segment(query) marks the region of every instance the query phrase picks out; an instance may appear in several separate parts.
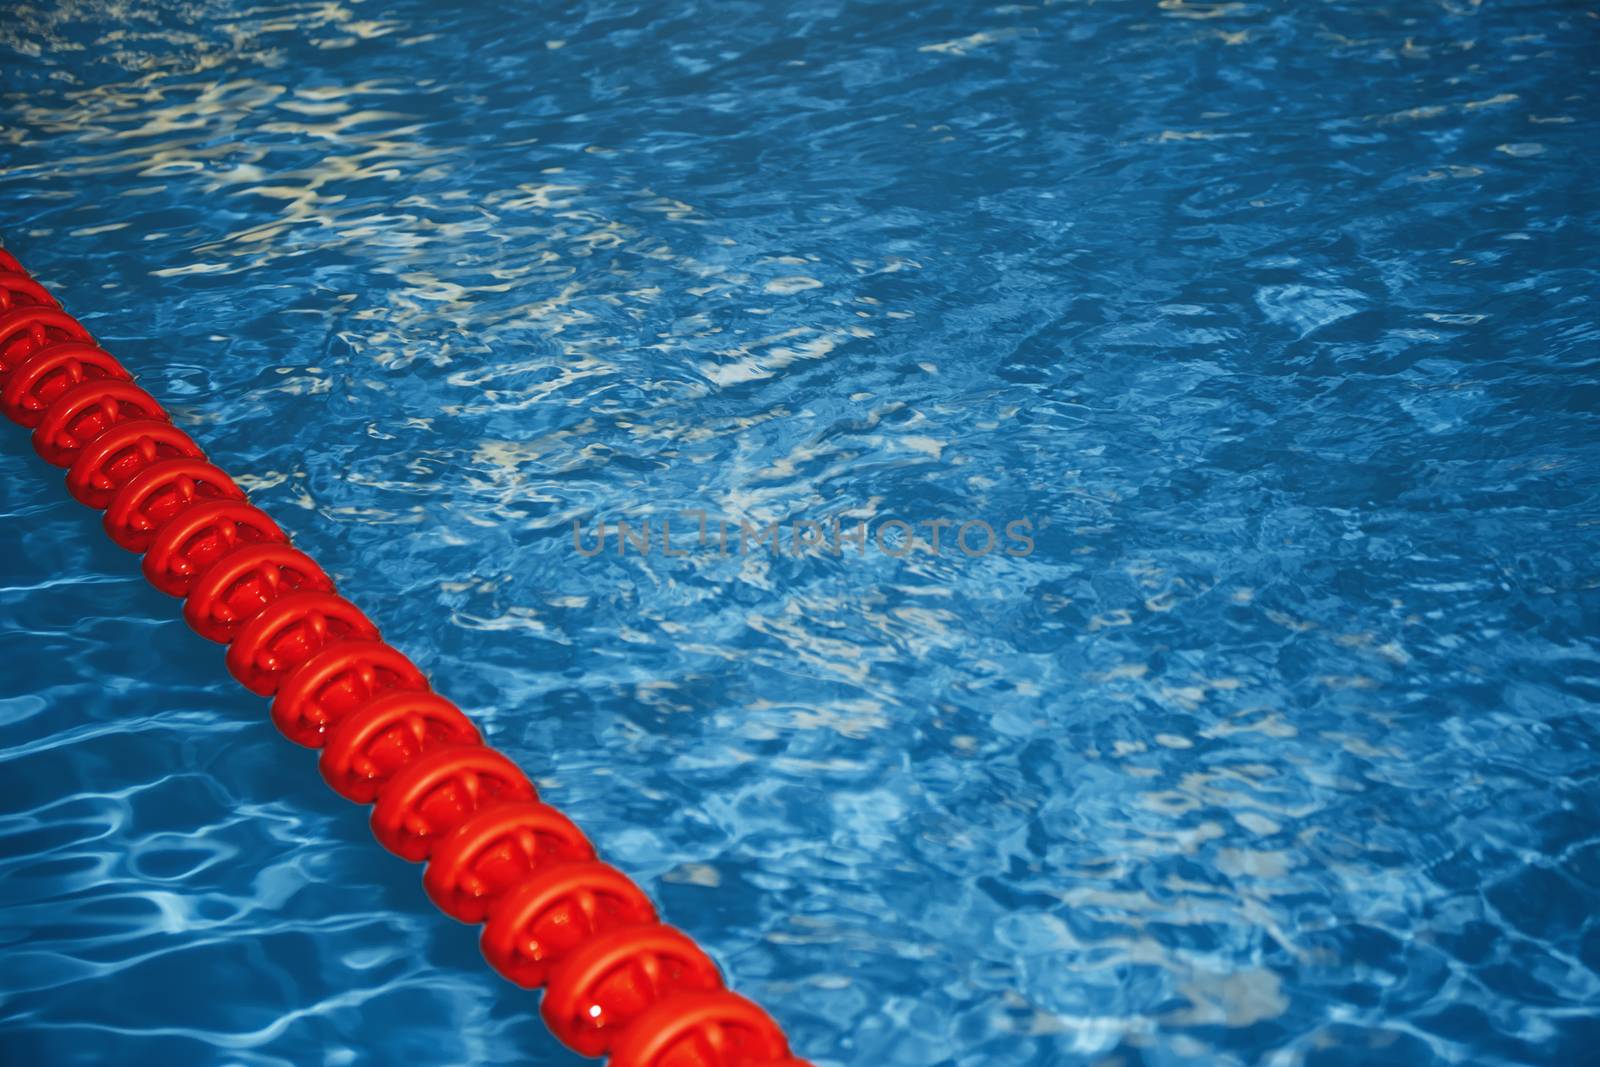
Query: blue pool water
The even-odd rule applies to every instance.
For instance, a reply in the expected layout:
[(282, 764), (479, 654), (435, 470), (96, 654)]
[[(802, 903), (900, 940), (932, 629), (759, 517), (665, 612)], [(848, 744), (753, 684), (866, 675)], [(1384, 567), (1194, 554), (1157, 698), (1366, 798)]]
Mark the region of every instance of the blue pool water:
[[(9, 4), (0, 19), (0, 235), (382, 626), (542, 787), (824, 1065), (1576, 1065), (1600, 1045), (1600, 361), (1595, 12), (1561, 1), (856, 3), (86, 2)], [(389, 857), (245, 692), (10, 428), (0, 455), (0, 1049), (5, 1064), (575, 1064), (538, 1022), (534, 1003), (479, 960), (474, 932), (436, 914), (411, 867)], [(691, 509), (735, 521), (912, 522), (924, 543), (775, 557), (699, 544)], [(595, 523), (672, 524), (675, 552), (588, 555)], [(926, 548), (933, 520), (989, 522), (1002, 543), (986, 555)], [(1032, 551), (1002, 532), (1023, 519)]]

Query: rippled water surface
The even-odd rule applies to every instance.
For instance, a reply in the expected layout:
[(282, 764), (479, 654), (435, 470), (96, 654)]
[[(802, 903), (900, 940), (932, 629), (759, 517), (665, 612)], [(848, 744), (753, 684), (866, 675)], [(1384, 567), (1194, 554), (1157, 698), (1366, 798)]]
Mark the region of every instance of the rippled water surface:
[[(0, 12), (0, 235), (433, 678), (698, 939), (819, 1065), (1576, 1065), (1600, 1046), (1600, 503), (1596, 10), (1580, 2), (1038, 2), (574, 3), (9, 1)], [(249, 697), (10, 428), (0, 455), (0, 1051), (6, 1064), (571, 1064), (520, 993), (481, 963), (473, 931), (447, 921)], [(922, 523), (916, 551), (720, 555), (691, 540), (690, 508), (755, 524), (800, 519)], [(1032, 553), (928, 551), (929, 520), (1030, 523)], [(681, 556), (575, 552), (571, 526), (674, 524)]]

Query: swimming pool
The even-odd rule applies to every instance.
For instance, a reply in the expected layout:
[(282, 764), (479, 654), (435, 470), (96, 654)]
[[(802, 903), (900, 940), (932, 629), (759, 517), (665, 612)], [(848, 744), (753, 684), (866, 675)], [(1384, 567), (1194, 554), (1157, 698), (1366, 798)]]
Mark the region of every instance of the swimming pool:
[[(817, 1064), (1575, 1064), (1600, 1037), (1600, 804), (1595, 272), (1595, 18), (1575, 5), (1442, 3), (699, 4), (91, 3), (0, 19), (5, 137), (0, 235), (336, 578), (341, 586), (701, 943)], [(433, 913), (412, 866), (386, 856), (220, 665), (9, 429), (0, 456), (0, 925), (0, 1024), (8, 1063), (571, 1063), (521, 993), (482, 965), (473, 932)], [(793, 554), (793, 523), (837, 519), (865, 544)], [(654, 534), (590, 556), (597, 522)], [(971, 556), (952, 540), (968, 521), (996, 531), (994, 550)], [(733, 523), (730, 548), (700, 537), (699, 514)], [(785, 541), (740, 545), (740, 521)]]

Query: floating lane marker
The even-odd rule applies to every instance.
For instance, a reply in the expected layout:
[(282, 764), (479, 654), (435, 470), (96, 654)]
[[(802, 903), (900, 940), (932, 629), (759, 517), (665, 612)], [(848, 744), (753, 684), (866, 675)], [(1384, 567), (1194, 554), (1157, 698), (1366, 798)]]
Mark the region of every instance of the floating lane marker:
[(481, 734), (457, 707), (433, 692), (426, 678), (283, 532), (173, 421), (161, 405), (9, 254), (0, 249), (0, 413), (32, 431), (34, 448), (47, 462), (66, 469), (71, 496), (104, 513), (104, 529), (117, 545), (143, 555), (143, 574), (159, 591), (184, 599), (183, 617), (199, 635), (227, 646), (225, 667), (247, 690), (271, 699), (270, 719), (294, 743), (321, 751), (320, 772), (336, 793), (372, 807), (371, 828), (383, 847), (411, 862), (426, 862), (424, 889), (440, 910), (462, 922), (484, 924), (480, 945), (491, 967), (521, 987), (544, 989), (541, 1014), (558, 1040), (586, 1056), (609, 1056), (611, 1067), (810, 1067), (792, 1056), (785, 1035), (764, 1009), (726, 989), (717, 966), (687, 935), (661, 923), (649, 897), (622, 872), (598, 860), (592, 845), (566, 816), (540, 800), (534, 784), (508, 757), (484, 744)]

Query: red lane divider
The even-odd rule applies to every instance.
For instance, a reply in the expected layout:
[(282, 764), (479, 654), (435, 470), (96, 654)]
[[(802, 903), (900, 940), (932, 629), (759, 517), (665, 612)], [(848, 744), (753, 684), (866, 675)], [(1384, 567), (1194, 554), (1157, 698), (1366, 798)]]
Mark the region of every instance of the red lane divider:
[(353, 604), (335, 592), (333, 583), (170, 418), (168, 414), (12, 256), (0, 249), (0, 413), (29, 429), (41, 457), (67, 469), (67, 487), (77, 500), (105, 511), (105, 531), (119, 546), (144, 555), (143, 573), (157, 589), (184, 599), (183, 617), (200, 635), (227, 646), (226, 669), (250, 691), (273, 698), (270, 718), (291, 742), (321, 751), (320, 773), (340, 796), (373, 806), (371, 828), (383, 847), (412, 862), (427, 862), (423, 888), (442, 911), (463, 922), (485, 924), (480, 947), (491, 966), (519, 986), (545, 989), (541, 1013), (554, 1035), (582, 1055), (611, 1057), (611, 1067), (811, 1067), (792, 1055), (780, 1027), (757, 1005), (726, 990), (716, 965), (688, 936), (661, 923), (647, 895), (621, 872), (597, 860), (592, 844), (565, 815), (541, 801), (531, 780), (506, 756), (484, 745), (481, 734)]

